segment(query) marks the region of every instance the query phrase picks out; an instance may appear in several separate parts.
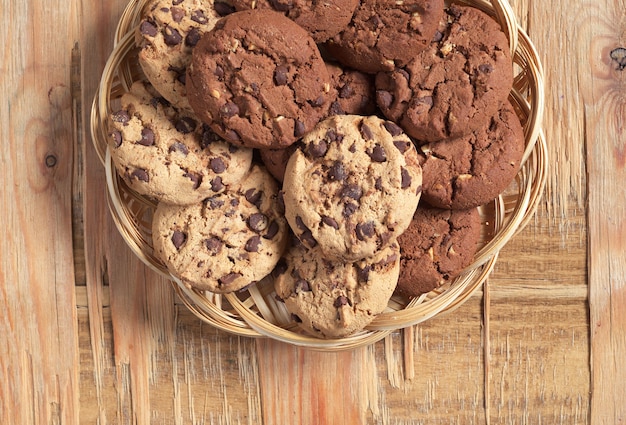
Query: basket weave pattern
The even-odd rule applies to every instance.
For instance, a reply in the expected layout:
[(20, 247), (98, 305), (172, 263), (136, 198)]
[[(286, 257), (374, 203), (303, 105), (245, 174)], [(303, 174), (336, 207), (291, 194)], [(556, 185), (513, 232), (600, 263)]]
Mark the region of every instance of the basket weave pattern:
[(500, 250), (533, 216), (544, 188), (547, 171), (547, 146), (540, 126), (544, 107), (543, 74), (538, 56), (530, 39), (518, 25), (513, 12), (506, 0), (467, 0), (462, 3), (479, 8), (498, 21), (509, 40), (516, 71), (514, 83), (510, 98), (524, 127), (526, 147), (521, 167), (514, 181), (504, 193), (491, 203), (480, 207), (483, 225), (481, 246), (470, 266), (454, 281), (417, 298), (409, 299), (394, 295), (385, 310), (364, 330), (347, 338), (323, 340), (304, 334), (293, 322), (284, 306), (276, 300), (272, 282), (269, 277), (240, 293), (221, 295), (190, 289), (170, 275), (166, 268), (153, 252), (151, 236), (151, 218), (157, 203), (131, 190), (117, 173), (107, 149), (108, 117), (115, 110), (120, 97), (135, 81), (144, 78), (137, 60), (135, 33), (140, 20), (141, 12), (148, 0), (131, 0), (120, 19), (116, 32), (116, 44), (107, 62), (92, 106), (91, 125), (93, 144), (106, 171), (108, 201), (113, 219), (125, 241), (138, 258), (158, 273), (170, 279), (178, 295), (189, 309), (202, 320), (218, 328), (234, 334), (255, 337), (268, 337), (294, 344), (322, 350), (340, 350), (366, 345), (381, 339), (393, 331), (417, 324), (458, 307), (478, 289), (492, 271)]

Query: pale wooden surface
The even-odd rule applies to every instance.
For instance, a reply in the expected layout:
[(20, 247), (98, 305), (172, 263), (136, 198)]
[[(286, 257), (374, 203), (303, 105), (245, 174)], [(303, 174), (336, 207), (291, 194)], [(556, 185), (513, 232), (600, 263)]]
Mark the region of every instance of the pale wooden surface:
[(488, 298), (479, 293), (456, 311), (363, 349), (335, 354), (312, 352), (265, 340), (254, 340), (230, 336), (201, 323), (178, 302), (169, 286), (133, 258), (110, 220), (104, 194), (104, 172), (91, 145), (88, 122), (92, 96), (113, 41), (113, 29), (125, 5), (125, 0), (58, 1), (2, 0), (0, 34), (5, 46), (0, 67), (1, 94), (0, 113), (0, 176), (3, 180), (0, 205), (0, 304), (0, 423), (50, 424), (289, 424), (294, 423), (469, 424), (617, 424), (626, 422), (626, 302), (625, 215), (626, 109), (624, 102), (626, 76), (609, 57), (614, 48), (626, 45), (626, 4), (616, 1), (515, 0), (511, 4), (539, 50), (545, 69), (547, 101), (544, 127), (549, 145), (551, 172), (543, 202), (531, 224), (505, 247), (488, 285)]

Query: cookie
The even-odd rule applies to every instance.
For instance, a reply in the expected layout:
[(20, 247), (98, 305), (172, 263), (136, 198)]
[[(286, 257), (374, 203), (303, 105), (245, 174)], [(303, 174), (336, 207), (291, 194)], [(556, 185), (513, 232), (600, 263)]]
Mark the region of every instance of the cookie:
[(524, 133), (519, 119), (510, 103), (506, 102), (499, 112), (479, 129), (466, 136), (448, 140), (444, 140), (423, 145), (418, 150), (423, 171), (423, 200), (433, 206), (450, 209), (467, 209), (482, 205), (493, 200), (510, 184), (519, 170), (525, 147)]
[(290, 248), (273, 273), (276, 293), (299, 326), (313, 335), (324, 338), (338, 338), (350, 335), (364, 328), (379, 314), (384, 310), (396, 286), (399, 272), (399, 246), (395, 242), (381, 251), (375, 258), (353, 262), (334, 262), (326, 259), (318, 247), (309, 250), (300, 244)]
[(358, 0), (327, 0), (322, 2), (302, 0), (232, 0), (232, 3), (236, 10), (263, 9), (269, 9), (282, 13), (306, 30), (307, 30), (316, 43), (322, 43), (337, 34), (343, 29), (347, 27), (359, 2)]
[(374, 76), (359, 71), (343, 67), (337, 64), (327, 62), (326, 66), (331, 79), (333, 98), (330, 108), (329, 115), (340, 115), (344, 114), (353, 115), (373, 115), (376, 111)]
[(354, 261), (373, 256), (389, 244), (408, 227), (420, 197), (422, 177), (416, 150), (413, 144), (397, 125), (374, 116), (366, 117), (351, 115), (341, 115), (326, 119), (302, 139), (302, 146), (291, 157), (287, 165), (283, 185), (286, 218), (297, 237), (309, 248), (319, 245), (320, 249), (327, 257), (335, 260)]
[(447, 210), (428, 207), (421, 204), (417, 209), (410, 225), (403, 234), (398, 237), (398, 243), (400, 247), (401, 260), (400, 273), (396, 290), (400, 293), (410, 297), (415, 297), (433, 290), (451, 281), (459, 275), (463, 269), (471, 263), (477, 250), (481, 232), (481, 225), (480, 216), (477, 208), (466, 210)]
[(271, 272), (284, 252), (288, 233), (287, 225), (278, 208), (276, 183), (264, 168), (254, 166), (249, 174), (238, 187), (210, 197), (201, 202), (187, 206), (176, 206), (163, 203), (158, 204), (153, 220), (152, 236), (155, 253), (164, 263), (170, 272), (189, 287), (219, 293), (225, 293), (239, 290), (262, 279)]
[(249, 147), (278, 149), (287, 147), (313, 128), (326, 114), (330, 100), (330, 79), (316, 44), (304, 29), (281, 14), (268, 10), (252, 10), (233, 13), (221, 19), (211, 32), (207, 33), (194, 48), (192, 63), (188, 70), (187, 89), (189, 102), (199, 118), (211, 125), (215, 132), (231, 142)]
[(138, 28), (138, 42), (140, 49), (138, 56), (138, 61), (147, 78), (166, 99), (179, 108), (190, 109), (186, 96), (185, 81), (187, 67), (191, 60), (191, 52), (203, 34), (213, 28), (220, 17), (213, 7), (213, 0), (152, 0), (144, 9), (142, 20)]
[(225, 187), (237, 183), (248, 173), (252, 160), (252, 150), (232, 145), (216, 136), (208, 126), (204, 125), (190, 113), (173, 107), (147, 82), (138, 81), (133, 84), (130, 91), (121, 97), (121, 109), (111, 115), (111, 128), (109, 143), (112, 158), (119, 174), (138, 193), (152, 197), (164, 202), (176, 204), (191, 204), (223, 191)]
[(507, 38), (496, 21), (476, 8), (452, 5), (446, 11), (445, 20), (435, 38), (428, 48), (414, 57), (409, 63), (390, 72), (376, 75), (377, 103), (386, 117), (399, 124), (409, 136), (426, 142), (461, 136), (482, 126), (499, 108), (506, 99), (511, 89), (513, 78), (512, 62)]
[(399, 66), (404, 66), (418, 53), (426, 48), (434, 35), (443, 12), (443, 0), (362, 0), (347, 28), (327, 41), (326, 48), (338, 61), (352, 68), (369, 73), (392, 70)]
[(259, 151), (260, 158), (263, 163), (272, 176), (277, 180), (282, 183), (284, 179), (284, 176), (287, 164), (291, 156), (295, 151), (297, 147), (297, 144), (291, 144), (288, 148), (282, 149), (264, 149)]

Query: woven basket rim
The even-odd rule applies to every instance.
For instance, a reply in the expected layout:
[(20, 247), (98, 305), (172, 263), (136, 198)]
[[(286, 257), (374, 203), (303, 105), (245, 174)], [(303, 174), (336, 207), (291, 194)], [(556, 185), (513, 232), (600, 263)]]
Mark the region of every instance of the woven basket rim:
[(480, 288), (493, 269), (500, 251), (512, 237), (527, 225), (534, 215), (542, 195), (547, 178), (547, 145), (541, 126), (545, 103), (543, 81), (543, 70), (536, 50), (530, 38), (518, 24), (512, 9), (506, 0), (465, 0), (458, 2), (476, 7), (494, 17), (501, 25), (509, 40), (514, 62), (521, 70), (515, 77), (510, 99), (523, 122), (526, 144), (522, 163), (514, 184), (516, 194), (502, 194), (486, 207), (493, 216), (493, 235), (479, 251), (470, 266), (451, 284), (412, 300), (392, 299), (389, 308), (381, 314), (363, 331), (342, 339), (322, 339), (305, 334), (294, 326), (285, 324), (284, 312), (271, 301), (271, 290), (268, 285), (249, 288), (246, 293), (218, 295), (188, 288), (168, 272), (152, 252), (149, 237), (140, 227), (141, 216), (155, 207), (155, 202), (136, 193), (125, 184), (116, 171), (107, 144), (107, 120), (112, 110), (112, 104), (123, 92), (128, 91), (133, 81), (143, 77), (136, 63), (135, 33), (143, 8), (149, 0), (130, 0), (119, 21), (115, 35), (116, 43), (103, 71), (101, 81), (93, 100), (91, 115), (91, 132), (93, 144), (106, 172), (107, 200), (115, 225), (129, 247), (138, 258), (153, 270), (170, 281), (177, 294), (189, 310), (201, 320), (229, 333), (250, 337), (267, 337), (296, 345), (318, 350), (335, 351), (354, 348), (376, 342), (395, 330), (418, 324), (435, 316), (451, 311), (461, 305)]

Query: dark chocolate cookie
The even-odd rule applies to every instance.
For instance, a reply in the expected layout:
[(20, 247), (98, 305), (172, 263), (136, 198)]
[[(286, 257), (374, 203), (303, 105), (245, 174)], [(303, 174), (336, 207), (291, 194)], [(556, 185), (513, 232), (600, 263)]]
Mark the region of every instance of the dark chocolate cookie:
[(327, 62), (326, 66), (331, 79), (333, 98), (330, 106), (329, 115), (353, 114), (354, 115), (373, 115), (376, 111), (374, 76), (359, 71), (343, 67), (336, 63), (331, 63)]
[(410, 297), (415, 297), (435, 289), (457, 277), (465, 267), (471, 263), (477, 250), (481, 227), (480, 216), (477, 208), (466, 210), (447, 210), (428, 207), (421, 204), (417, 209), (411, 223), (407, 229), (398, 239), (401, 255), (401, 268), (398, 282), (397, 291)]
[(496, 114), (479, 129), (466, 136), (424, 144), (418, 150), (423, 171), (423, 200), (435, 207), (454, 209), (466, 209), (482, 205), (496, 198), (509, 184), (518, 172), (523, 154), (525, 141), (523, 129), (519, 120), (510, 103), (506, 102)]
[(387, 73), (379, 73), (376, 78), (377, 103), (386, 117), (398, 123), (407, 134), (425, 142), (460, 136), (480, 127), (496, 112), (511, 90), (513, 78), (512, 62), (507, 38), (495, 21), (478, 9), (453, 5), (447, 10), (446, 18), (429, 47), (404, 66)]
[(268, 10), (252, 10), (233, 13), (221, 19), (214, 28), (201, 39), (194, 50), (192, 61), (187, 73), (187, 90), (189, 102), (196, 113), (204, 122), (210, 123), (214, 131), (230, 142), (250, 147), (263, 148), (285, 148), (313, 128), (327, 113), (330, 100), (330, 79), (324, 63), (316, 44), (304, 29), (281, 14)]
[(346, 65), (363, 72), (374, 73), (381, 71), (391, 71), (396, 67), (405, 65), (419, 52), (426, 48), (434, 35), (443, 12), (443, 0), (362, 0), (347, 28), (337, 35), (328, 40), (326, 46), (331, 54), (339, 61)]
[(347, 27), (359, 2), (358, 0), (330, 0), (322, 1), (300, 0), (232, 0), (232, 3), (236, 10), (263, 9), (270, 9), (284, 14), (306, 30), (317, 43), (322, 43), (334, 36)]

